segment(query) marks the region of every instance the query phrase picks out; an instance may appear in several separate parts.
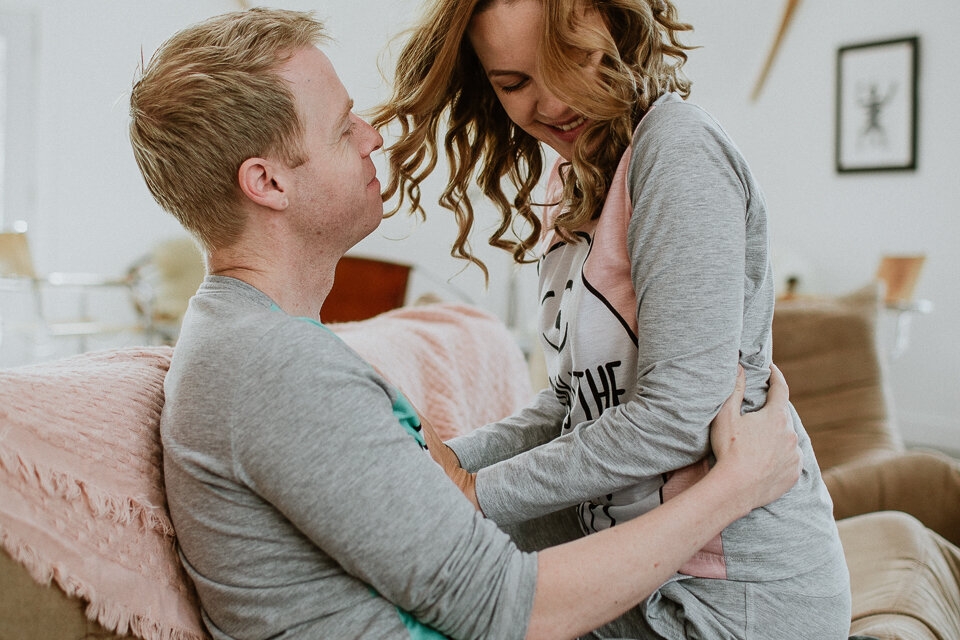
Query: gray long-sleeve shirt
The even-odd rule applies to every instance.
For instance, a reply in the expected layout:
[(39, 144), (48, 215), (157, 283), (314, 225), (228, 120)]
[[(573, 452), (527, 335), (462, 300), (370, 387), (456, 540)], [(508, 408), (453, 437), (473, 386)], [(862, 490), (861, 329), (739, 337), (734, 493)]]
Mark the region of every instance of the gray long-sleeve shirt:
[(215, 638), (439, 638), (421, 623), (456, 638), (523, 638), (532, 607), (536, 578), (536, 555), (521, 553), (493, 523), (481, 517), (411, 435), (410, 409), (403, 397), (342, 341), (317, 323), (285, 315), (259, 290), (232, 278), (208, 277), (191, 303), (165, 384), (166, 399), (161, 423), (167, 496), (185, 567), (198, 588), (205, 622)]
[[(738, 359), (746, 371), (745, 412), (764, 405), (769, 372), (774, 289), (768, 256), (765, 201), (744, 159), (720, 126), (702, 110), (668, 93), (646, 114), (618, 168), (600, 217), (577, 232), (579, 243), (546, 234), (540, 265), (541, 338), (551, 385), (522, 413), (449, 442), (465, 468), (477, 472), (477, 497), (487, 516), (501, 523), (516, 522), (578, 504), (585, 531), (599, 530), (649, 511), (671, 494), (667, 474), (679, 470), (680, 485), (694, 480), (708, 468), (694, 465), (709, 453), (709, 424), (734, 387)], [(682, 570), (696, 575), (758, 581), (794, 577), (824, 562), (844, 562), (831, 507), (808, 437), (794, 412), (794, 422), (804, 454), (804, 471), (797, 485), (777, 501), (735, 523)], [(546, 201), (555, 202), (559, 176), (555, 172)], [(822, 585), (826, 593), (836, 593), (843, 584)]]

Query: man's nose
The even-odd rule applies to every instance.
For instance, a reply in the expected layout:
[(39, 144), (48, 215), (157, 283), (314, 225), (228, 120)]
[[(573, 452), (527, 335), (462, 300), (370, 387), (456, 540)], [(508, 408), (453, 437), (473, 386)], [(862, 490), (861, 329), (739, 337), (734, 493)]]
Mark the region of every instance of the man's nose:
[(364, 120), (360, 120), (363, 133), (363, 138), (364, 142), (362, 150), (364, 156), (368, 156), (374, 151), (381, 148), (383, 144), (383, 139), (377, 130)]

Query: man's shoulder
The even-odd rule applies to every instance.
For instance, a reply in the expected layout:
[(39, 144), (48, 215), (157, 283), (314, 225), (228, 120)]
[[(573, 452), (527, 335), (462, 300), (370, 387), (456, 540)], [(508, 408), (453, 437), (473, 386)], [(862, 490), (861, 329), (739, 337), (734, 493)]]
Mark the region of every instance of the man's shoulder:
[(345, 386), (347, 381), (367, 374), (360, 360), (332, 333), (324, 327), (270, 308), (247, 305), (221, 299), (209, 305), (204, 299), (195, 301), (185, 321), (164, 385), (166, 398), (161, 428), (165, 438), (183, 443), (233, 437), (265, 418), (264, 413), (291, 411), (309, 398), (322, 395), (328, 390)]
[(240, 309), (230, 316), (203, 316), (192, 318), (186, 323), (173, 355), (170, 373), (200, 371), (205, 379), (213, 377), (226, 381), (244, 382), (253, 377), (261, 378), (281, 370), (329, 366), (335, 362), (342, 361), (350, 350), (326, 327), (302, 318), (290, 317), (280, 310), (260, 309)]

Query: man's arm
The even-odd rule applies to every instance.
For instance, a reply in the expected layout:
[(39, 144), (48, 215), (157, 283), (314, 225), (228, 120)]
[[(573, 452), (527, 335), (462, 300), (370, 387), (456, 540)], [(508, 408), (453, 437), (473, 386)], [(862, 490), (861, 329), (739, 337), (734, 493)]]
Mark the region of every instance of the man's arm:
[(743, 375), (739, 375), (733, 395), (725, 402), (714, 423), (710, 438), (719, 461), (703, 479), (670, 501), (641, 516), (601, 532), (539, 552), (536, 598), (526, 638), (573, 638), (598, 627), (640, 603), (680, 568), (693, 554), (728, 525), (758, 507), (773, 501), (794, 485), (801, 471), (802, 455), (787, 406), (788, 392), (781, 373), (774, 368), (767, 406), (761, 411), (740, 416), (740, 407), (745, 386)]
[[(296, 335), (283, 335), (278, 342), (288, 344), (290, 356), (257, 383), (269, 385), (270, 393), (251, 393), (245, 409), (248, 422), (234, 443), (242, 477), (324, 552), (338, 561), (347, 573), (371, 585), (377, 592), (421, 621), (455, 638), (523, 637), (544, 638), (572, 637), (612, 619), (644, 598), (703, 544), (731, 521), (781, 493), (796, 477), (796, 436), (786, 425), (785, 401), (748, 417), (733, 408), (716, 444), (718, 464), (707, 477), (679, 498), (626, 525), (536, 555), (521, 553), (492, 522), (481, 517), (395, 420), (387, 394), (376, 376), (331, 360), (332, 344), (318, 350), (315, 340), (299, 345)], [(781, 413), (781, 429), (769, 428), (777, 405)], [(263, 362), (273, 349), (251, 355), (253, 362)], [(309, 357), (300, 364), (302, 353), (324, 354), (321, 362)]]
[(536, 574), (536, 556), (521, 553), (492, 522), (482, 519), (394, 416), (388, 385), (334, 337), (303, 322), (288, 326), (249, 358), (260, 370), (249, 378), (252, 386), (238, 394), (240, 428), (232, 445), (240, 478), (295, 526), (315, 547), (341, 565), (345, 574), (366, 583), (382, 597), (427, 624), (454, 638), (520, 637), (532, 606)]
[[(537, 639), (574, 638), (612, 620), (639, 603), (660, 586), (696, 552), (733, 521), (779, 497), (795, 483), (801, 471), (802, 456), (788, 407), (788, 389), (780, 371), (773, 367), (767, 405), (759, 411), (741, 416), (740, 412), (746, 382), (741, 369), (732, 395), (725, 401), (713, 424), (711, 439), (718, 462), (704, 478), (672, 500), (639, 517), (609, 529), (539, 552), (535, 600), (526, 638)], [(474, 476), (455, 466), (448, 466), (448, 475), (475, 503)], [(428, 426), (428, 442), (438, 439)]]

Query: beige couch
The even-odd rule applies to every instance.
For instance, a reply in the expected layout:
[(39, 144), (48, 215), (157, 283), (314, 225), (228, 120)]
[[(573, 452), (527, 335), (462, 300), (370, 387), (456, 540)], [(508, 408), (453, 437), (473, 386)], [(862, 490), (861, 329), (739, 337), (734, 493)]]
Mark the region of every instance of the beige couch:
[[(890, 412), (882, 358), (878, 357), (875, 337), (877, 301), (873, 294), (840, 300), (791, 302), (778, 305), (775, 321), (775, 356), (791, 386), (791, 396), (812, 438), (834, 501), (852, 581), (854, 612), (850, 634), (874, 635), (885, 640), (960, 640), (960, 552), (955, 545), (960, 544), (960, 462), (932, 452), (905, 451)], [(57, 585), (41, 586), (10, 556), (0, 552), (0, 640), (119, 638), (84, 616), (85, 602), (65, 596)], [(805, 638), (801, 629), (795, 638)]]
[(802, 299), (778, 302), (774, 322), (774, 358), (790, 385), (791, 399), (805, 424), (832, 497), (851, 576), (853, 607), (852, 633), (902, 640), (960, 640), (960, 461), (935, 451), (906, 450), (893, 418), (882, 347), (878, 347), (877, 325), (880, 301), (879, 291), (871, 287), (842, 299)]

